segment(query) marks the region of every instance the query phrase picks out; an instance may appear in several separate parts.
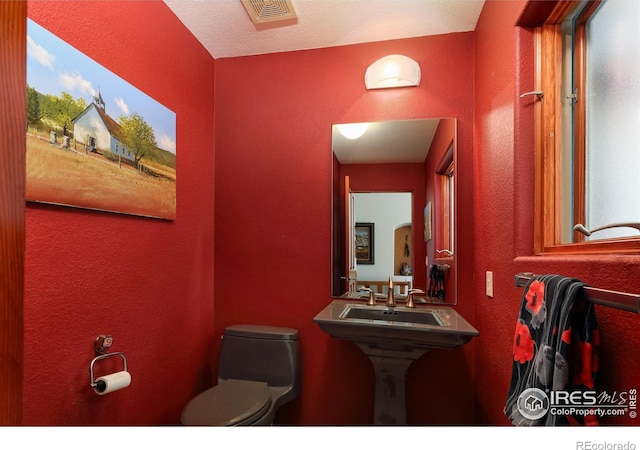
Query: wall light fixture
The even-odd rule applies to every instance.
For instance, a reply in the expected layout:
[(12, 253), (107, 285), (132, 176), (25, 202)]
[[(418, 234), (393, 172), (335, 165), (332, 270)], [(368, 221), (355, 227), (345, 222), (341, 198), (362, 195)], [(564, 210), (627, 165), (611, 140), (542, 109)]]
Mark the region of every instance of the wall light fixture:
[(366, 131), (371, 123), (365, 122), (362, 123), (338, 124), (337, 127), (338, 131), (347, 139), (354, 140), (360, 138)]
[(365, 85), (367, 89), (375, 89), (417, 86), (420, 84), (421, 76), (421, 70), (419, 64), (414, 60), (403, 55), (396, 54), (389, 55), (379, 59), (369, 66), (365, 73)]

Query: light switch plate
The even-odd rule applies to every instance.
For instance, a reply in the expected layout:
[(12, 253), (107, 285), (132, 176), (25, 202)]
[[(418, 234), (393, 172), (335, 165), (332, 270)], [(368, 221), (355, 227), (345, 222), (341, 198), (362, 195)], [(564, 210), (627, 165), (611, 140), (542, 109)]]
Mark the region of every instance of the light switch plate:
[(487, 271), (486, 274), (486, 294), (487, 296), (492, 298), (493, 296), (493, 272), (491, 271)]

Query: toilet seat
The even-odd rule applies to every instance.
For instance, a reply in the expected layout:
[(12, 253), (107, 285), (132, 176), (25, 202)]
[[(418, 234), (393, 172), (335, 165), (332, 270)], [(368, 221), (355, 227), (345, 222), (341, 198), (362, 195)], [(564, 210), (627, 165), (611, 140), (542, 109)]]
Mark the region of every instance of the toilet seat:
[(255, 423), (263, 417), (272, 406), (271, 393), (267, 383), (253, 381), (229, 379), (220, 383), (216, 386), (203, 392), (191, 400), (182, 413), (182, 425), (232, 426), (241, 425), (250, 425)]

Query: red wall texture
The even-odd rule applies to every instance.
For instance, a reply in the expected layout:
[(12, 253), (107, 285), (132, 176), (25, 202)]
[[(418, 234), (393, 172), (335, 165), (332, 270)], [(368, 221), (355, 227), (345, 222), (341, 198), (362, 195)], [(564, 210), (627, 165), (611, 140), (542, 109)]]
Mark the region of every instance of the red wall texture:
[[(487, 1), (475, 32), (214, 61), (161, 1), (101, 2), (29, 2), (30, 17), (177, 113), (178, 154), (177, 219), (173, 222), (29, 203), (27, 207), (25, 288), (24, 423), (30, 425), (91, 424), (178, 424), (181, 409), (193, 395), (213, 383), (219, 339), (224, 327), (237, 322), (289, 326), (299, 329), (302, 348), (302, 395), (282, 408), (276, 422), (295, 424), (366, 424), (372, 421), (373, 369), (367, 358), (353, 344), (329, 338), (311, 320), (331, 299), (331, 127), (332, 123), (456, 116), (458, 131), (458, 196), (459, 226), (457, 250), (459, 284), (457, 310), (480, 331), (480, 336), (460, 350), (428, 352), (408, 372), (408, 421), (421, 424), (507, 424), (503, 409), (510, 377), (513, 337), (522, 290), (513, 286), (513, 276), (520, 271), (574, 275), (597, 287), (640, 292), (637, 256), (551, 257), (533, 256), (533, 166), (532, 111), (518, 94), (533, 89), (531, 32), (514, 26), (525, 2)], [(600, 388), (611, 390), (630, 389), (640, 378), (640, 361), (632, 351), (638, 340), (637, 315), (597, 307), (603, 338)], [(94, 338), (103, 332), (115, 335), (114, 349), (126, 353), (133, 380), (131, 387), (99, 398), (88, 388)], [(424, 73), (420, 87), (367, 92), (363, 80), (366, 67), (376, 59), (397, 52), (418, 60)], [(484, 296), (484, 273), (494, 271), (494, 299)], [(605, 423), (632, 424), (630, 419), (614, 418)]]
[[(511, 355), (522, 290), (514, 286), (514, 275), (520, 272), (553, 273), (579, 278), (594, 287), (640, 293), (639, 258), (635, 256), (571, 256), (559, 257), (535, 256), (533, 252), (533, 194), (534, 190), (533, 119), (532, 101), (518, 98), (521, 93), (535, 89), (533, 74), (533, 38), (531, 30), (514, 27), (526, 2), (487, 1), (475, 32), (475, 59), (474, 164), (475, 276), (474, 301), (476, 306), (475, 325), (481, 332), (476, 349), (476, 423), (509, 424), (502, 412), (511, 374)], [(602, 335), (600, 372), (596, 380), (596, 390), (612, 393), (637, 389), (640, 378), (640, 359), (631, 348), (640, 338), (637, 315), (597, 305), (596, 312)], [(485, 271), (494, 271), (494, 295), (492, 299), (484, 295)], [(638, 425), (638, 420), (626, 416), (602, 418), (601, 423)]]
[[(27, 425), (98, 424), (178, 424), (181, 411), (188, 400), (211, 383), (210, 362), (213, 358), (213, 282), (214, 98), (213, 94), (214, 60), (161, 1), (110, 2), (105, 1), (51, 2), (28, 3), (28, 16), (177, 114), (177, 217), (174, 222), (28, 203), (26, 217), (26, 241), (23, 423)], [(95, 395), (89, 385), (89, 367), (94, 356), (93, 341), (99, 334), (114, 335), (113, 351), (124, 351), (132, 378), (131, 387), (103, 396)], [(121, 370), (120, 359), (96, 363), (96, 373)]]
[[(458, 34), (241, 58), (220, 59), (216, 63), (216, 76), (215, 311), (216, 337), (226, 325), (241, 321), (294, 327), (300, 331), (303, 381), (301, 398), (281, 408), (280, 423), (325, 424), (364, 424), (372, 422), (373, 370), (369, 361), (353, 343), (332, 339), (312, 322), (313, 317), (331, 301), (331, 199), (332, 177), (331, 126), (335, 123), (442, 117), (458, 117), (459, 146), (462, 150), (460, 178), (470, 193), (472, 161), (473, 33)], [(408, 374), (408, 420), (412, 423), (456, 424), (473, 423), (473, 343), (456, 351), (434, 351), (413, 365)], [(366, 91), (363, 79), (366, 67), (378, 58), (393, 53), (405, 54), (419, 62), (423, 72), (421, 85), (414, 88)], [(473, 323), (473, 298), (466, 292), (460, 302), (460, 312)], [(395, 174), (384, 177), (389, 184), (411, 173), (399, 168)], [(472, 210), (471, 195), (461, 199), (462, 210)], [(424, 191), (414, 217), (419, 222), (424, 204)], [(460, 240), (470, 242), (472, 228), (467, 228)], [(463, 257), (471, 257), (473, 251), (467, 250)], [(419, 259), (424, 261), (424, 245)]]

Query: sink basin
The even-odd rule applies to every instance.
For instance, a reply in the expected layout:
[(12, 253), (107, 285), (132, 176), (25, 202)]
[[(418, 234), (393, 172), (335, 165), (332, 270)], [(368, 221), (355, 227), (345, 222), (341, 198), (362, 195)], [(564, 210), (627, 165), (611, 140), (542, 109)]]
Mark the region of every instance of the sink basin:
[(396, 349), (400, 346), (406, 348), (432, 349), (441, 348), (455, 348), (464, 344), (479, 334), (456, 310), (449, 306), (421, 305), (415, 308), (400, 306), (390, 308), (385, 305), (369, 306), (365, 303), (346, 300), (334, 300), (312, 319), (323, 331), (336, 338), (349, 340), (359, 343), (374, 344), (378, 348)]
[(438, 316), (437, 311), (415, 310), (399, 310), (395, 308), (375, 309), (350, 305), (341, 313), (341, 318), (350, 319), (361, 319), (381, 321), (423, 324), (438, 326), (444, 326), (445, 322)]

